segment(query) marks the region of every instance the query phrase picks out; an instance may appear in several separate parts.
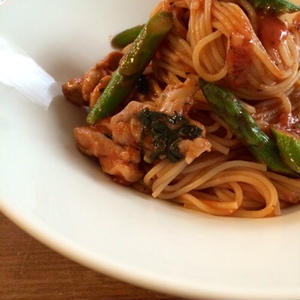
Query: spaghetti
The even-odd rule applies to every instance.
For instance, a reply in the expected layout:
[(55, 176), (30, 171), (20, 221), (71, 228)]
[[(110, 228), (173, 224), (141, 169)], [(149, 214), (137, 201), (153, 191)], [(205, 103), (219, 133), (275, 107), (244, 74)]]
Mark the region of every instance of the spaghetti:
[[(147, 83), (147, 92), (142, 92), (136, 87), (127, 100), (127, 106), (120, 112), (89, 127), (75, 129), (75, 137), (80, 150), (89, 155), (97, 156), (104, 171), (112, 176), (120, 183), (133, 185), (157, 198), (168, 200), (187, 208), (215, 215), (255, 218), (268, 217), (280, 215), (281, 209), (300, 202), (300, 180), (272, 172), (262, 163), (255, 162), (251, 155), (226, 122), (214, 113), (198, 86), (198, 77), (229, 89), (242, 100), (243, 106), (266, 133), (272, 125), (277, 124), (296, 135), (300, 134), (300, 107), (299, 103), (300, 89), (300, 49), (299, 14), (285, 18), (259, 13), (247, 0), (163, 0), (153, 9), (152, 16), (166, 10), (173, 14), (173, 27), (142, 75)], [(98, 97), (102, 94), (117, 66), (122, 55), (130, 49), (130, 44), (120, 52), (113, 52), (103, 61), (99, 63), (81, 78), (67, 82), (63, 87), (66, 98), (78, 104), (93, 107)], [(174, 139), (158, 139), (151, 130), (146, 134), (142, 111), (156, 125), (163, 120), (169, 120), (167, 125), (162, 125)], [(164, 149), (172, 149), (173, 161), (155, 144), (165, 142)], [(190, 139), (186, 139), (197, 126), (201, 133)], [(189, 131), (186, 136), (180, 136), (182, 128)], [(175, 160), (173, 155), (182, 154), (181, 159)], [(154, 147), (158, 154), (153, 158)]]

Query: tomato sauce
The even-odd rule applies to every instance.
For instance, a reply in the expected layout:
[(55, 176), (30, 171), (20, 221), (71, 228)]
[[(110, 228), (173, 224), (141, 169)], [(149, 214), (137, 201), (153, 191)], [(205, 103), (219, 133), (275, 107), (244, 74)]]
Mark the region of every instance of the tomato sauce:
[(299, 31), (300, 29), (300, 13), (297, 13), (294, 18), (293, 20), (293, 24), (295, 28), (295, 29)]
[(288, 28), (284, 22), (282, 21), (277, 17), (272, 15), (268, 15), (260, 14), (258, 18), (258, 36), (265, 48), (277, 48), (280, 43), (287, 37), (288, 33)]
[(249, 67), (251, 63), (251, 40), (242, 36), (238, 33), (233, 33), (231, 37), (230, 46), (227, 57), (228, 69), (229, 67), (228, 74), (228, 79), (231, 86), (236, 88), (245, 86), (247, 83), (247, 75), (249, 72)]

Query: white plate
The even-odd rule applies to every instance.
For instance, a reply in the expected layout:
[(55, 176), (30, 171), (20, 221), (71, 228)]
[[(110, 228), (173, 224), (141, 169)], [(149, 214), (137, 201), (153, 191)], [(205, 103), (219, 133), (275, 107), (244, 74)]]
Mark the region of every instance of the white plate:
[[(170, 204), (141, 195), (129, 189), (118, 186), (100, 172), (99, 166), (79, 153), (74, 146), (72, 131), (73, 127), (84, 122), (83, 113), (68, 103), (60, 96), (55, 98), (48, 112), (31, 103), (21, 94), (10, 88), (0, 84), (0, 206), (3, 212), (24, 229), (38, 239), (59, 252), (87, 266), (123, 280), (145, 287), (193, 298), (240, 299), (298, 299), (300, 292), (300, 241), (299, 210), (294, 208), (277, 218), (258, 220), (251, 220), (215, 217), (186, 211)], [(109, 37), (120, 30), (145, 21), (156, 0), (50, 0), (9, 0), (0, 7), (0, 35), (22, 48), (59, 82), (80, 74), (109, 51)]]

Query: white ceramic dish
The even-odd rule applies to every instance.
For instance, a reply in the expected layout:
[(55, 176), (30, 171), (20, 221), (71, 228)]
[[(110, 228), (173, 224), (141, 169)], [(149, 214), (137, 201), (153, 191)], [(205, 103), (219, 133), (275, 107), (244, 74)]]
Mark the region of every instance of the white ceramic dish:
[[(300, 214), (297, 208), (286, 211), (282, 217), (260, 220), (250, 220), (215, 217), (186, 211), (161, 201), (148, 198), (129, 189), (118, 186), (100, 172), (99, 167), (78, 152), (74, 146), (72, 131), (73, 127), (84, 122), (83, 113), (59, 96), (54, 99), (48, 111), (28, 102), (23, 95), (4, 85), (0, 85), (0, 209), (25, 230), (44, 243), (61, 253), (87, 266), (137, 285), (191, 298), (232, 299), (298, 299), (300, 292)], [(156, 0), (50, 0), (9, 0), (0, 6), (0, 36), (16, 44), (23, 49), (59, 82), (80, 74), (109, 51), (109, 36), (132, 25), (144, 22)]]

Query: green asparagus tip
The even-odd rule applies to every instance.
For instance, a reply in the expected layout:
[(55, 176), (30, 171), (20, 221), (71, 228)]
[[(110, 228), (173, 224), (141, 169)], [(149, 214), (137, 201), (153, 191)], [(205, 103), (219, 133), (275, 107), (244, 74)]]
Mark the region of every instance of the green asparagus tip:
[(279, 15), (286, 13), (292, 13), (296, 12), (300, 10), (300, 7), (289, 1), (285, 0), (249, 0), (247, 1), (251, 2), (255, 9), (261, 10), (265, 13), (269, 13)]
[(275, 139), (278, 149), (279, 147), (280, 154), (283, 160), (286, 164), (288, 166), (293, 170), (299, 174), (300, 174), (300, 138), (297, 134), (293, 134), (283, 129), (278, 128), (276, 127), (272, 127), (271, 130)]
[(134, 41), (140, 33), (143, 28), (146, 25), (139, 25), (137, 26), (136, 26), (121, 32), (114, 37), (111, 42), (111, 44), (114, 48), (121, 49), (125, 47)]
[[(216, 85), (200, 80), (199, 84), (202, 85), (202, 91), (213, 110), (217, 115), (225, 121), (235, 134), (237, 138), (241, 140), (248, 148), (256, 159), (261, 162), (266, 164), (270, 170), (294, 177), (296, 176), (295, 172), (284, 163), (279, 154), (278, 148), (273, 140), (262, 131), (252, 117), (245, 109), (239, 99), (232, 93)], [(293, 153), (299, 153), (299, 150), (293, 150)], [(291, 145), (296, 149), (295, 143)], [(291, 153), (290, 150), (285, 152)]]

